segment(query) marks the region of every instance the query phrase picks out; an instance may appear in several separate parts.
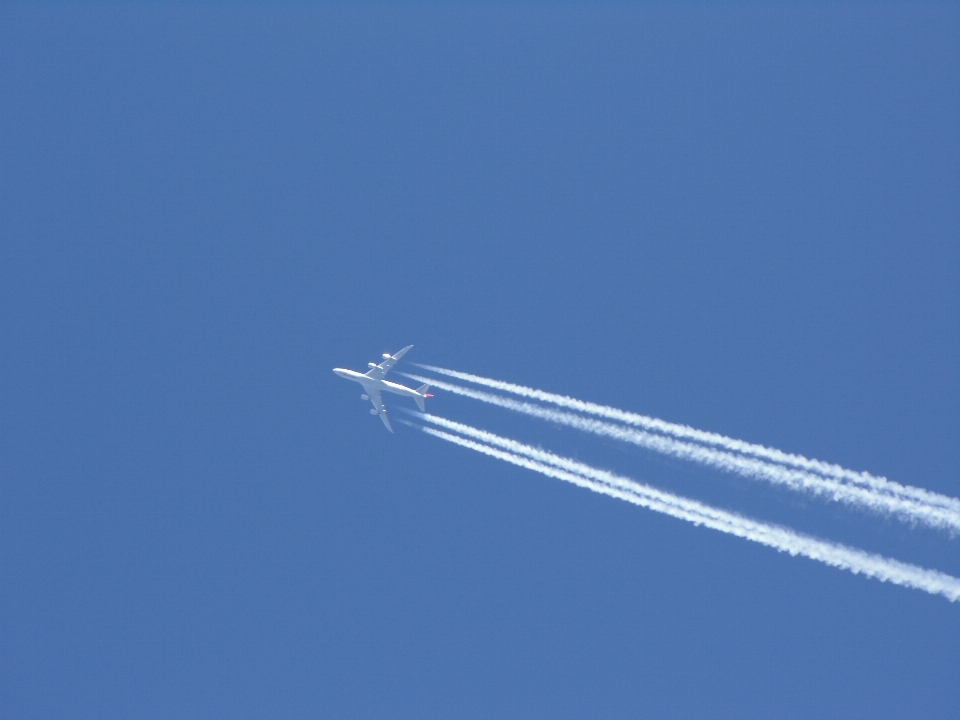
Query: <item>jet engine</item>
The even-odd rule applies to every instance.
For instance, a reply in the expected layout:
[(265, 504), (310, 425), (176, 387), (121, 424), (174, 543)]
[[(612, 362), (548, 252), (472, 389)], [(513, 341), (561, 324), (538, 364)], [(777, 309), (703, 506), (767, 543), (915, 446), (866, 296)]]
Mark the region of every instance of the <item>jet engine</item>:
[(378, 411), (375, 409), (371, 409), (370, 412), (371, 415), (378, 415)]
[(376, 363), (370, 362), (368, 362), (368, 367), (370, 368), (374, 368), (378, 367)]
[(369, 396), (365, 394), (361, 394), (360, 399), (364, 401), (369, 400)]
[(392, 356), (388, 353), (385, 353), (381, 356), (385, 359), (391, 359)]

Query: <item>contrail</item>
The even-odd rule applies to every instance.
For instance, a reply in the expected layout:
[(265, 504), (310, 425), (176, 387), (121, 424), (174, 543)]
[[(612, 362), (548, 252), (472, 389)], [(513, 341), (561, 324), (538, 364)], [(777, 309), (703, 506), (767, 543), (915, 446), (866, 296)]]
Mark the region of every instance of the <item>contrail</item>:
[(572, 484), (680, 519), (753, 541), (792, 555), (799, 555), (822, 562), (828, 565), (884, 581), (941, 595), (952, 602), (960, 599), (960, 579), (938, 571), (919, 567), (839, 544), (828, 542), (781, 527), (760, 522), (685, 498), (667, 493), (615, 474), (465, 425), (427, 414), (412, 413), (422, 419), (468, 436), (464, 437), (430, 427), (414, 426), (429, 434), (479, 452)]
[(781, 465), (793, 467), (851, 483), (881, 493), (904, 498), (947, 510), (960, 518), (960, 500), (920, 488), (904, 485), (864, 472), (857, 472), (832, 464), (748, 442), (643, 415), (510, 383), (429, 365), (415, 364), (427, 370), (475, 384), (628, 424), (650, 431), (707, 445), (714, 445), (729, 451), (759, 458)]
[(910, 522), (919, 522), (928, 526), (947, 530), (953, 534), (960, 532), (960, 511), (954, 512), (947, 508), (934, 507), (910, 498), (874, 492), (869, 489), (801, 470), (789, 468), (715, 448), (701, 445), (538, 405), (411, 374), (401, 373), (407, 377), (430, 383), (433, 387), (542, 419), (596, 434), (635, 444), (664, 454), (752, 478), (763, 480), (795, 490), (804, 490), (830, 499), (877, 512), (890, 514)]

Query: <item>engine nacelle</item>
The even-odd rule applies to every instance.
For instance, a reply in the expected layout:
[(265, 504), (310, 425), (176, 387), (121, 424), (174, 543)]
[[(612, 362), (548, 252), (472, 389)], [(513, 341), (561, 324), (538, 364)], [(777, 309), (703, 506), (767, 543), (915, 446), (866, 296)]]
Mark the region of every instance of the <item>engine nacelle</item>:
[(364, 401), (365, 401), (369, 400), (369, 396), (365, 394), (361, 394), (360, 399)]
[(378, 367), (376, 363), (370, 362), (368, 362), (368, 367), (370, 368), (374, 368)]
[(392, 357), (389, 353), (385, 353), (381, 356), (385, 359), (391, 359)]
[(378, 415), (378, 411), (375, 409), (371, 409), (370, 412), (371, 415)]

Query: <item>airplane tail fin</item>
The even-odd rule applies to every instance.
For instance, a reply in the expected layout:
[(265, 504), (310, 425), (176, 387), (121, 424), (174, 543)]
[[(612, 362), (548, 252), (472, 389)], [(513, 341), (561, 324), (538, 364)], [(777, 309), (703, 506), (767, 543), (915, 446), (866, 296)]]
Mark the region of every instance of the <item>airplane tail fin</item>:
[(421, 411), (421, 412), (425, 412), (425, 398), (433, 396), (427, 392), (430, 386), (427, 384), (425, 384), (420, 387), (417, 390), (418, 395), (415, 399)]

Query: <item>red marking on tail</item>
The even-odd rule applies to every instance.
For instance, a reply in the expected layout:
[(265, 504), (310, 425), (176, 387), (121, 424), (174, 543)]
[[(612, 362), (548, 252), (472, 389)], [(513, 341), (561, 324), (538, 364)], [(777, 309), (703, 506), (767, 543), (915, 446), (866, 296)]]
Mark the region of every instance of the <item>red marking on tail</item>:
[(433, 397), (433, 394), (427, 393), (423, 396), (426, 397)]

